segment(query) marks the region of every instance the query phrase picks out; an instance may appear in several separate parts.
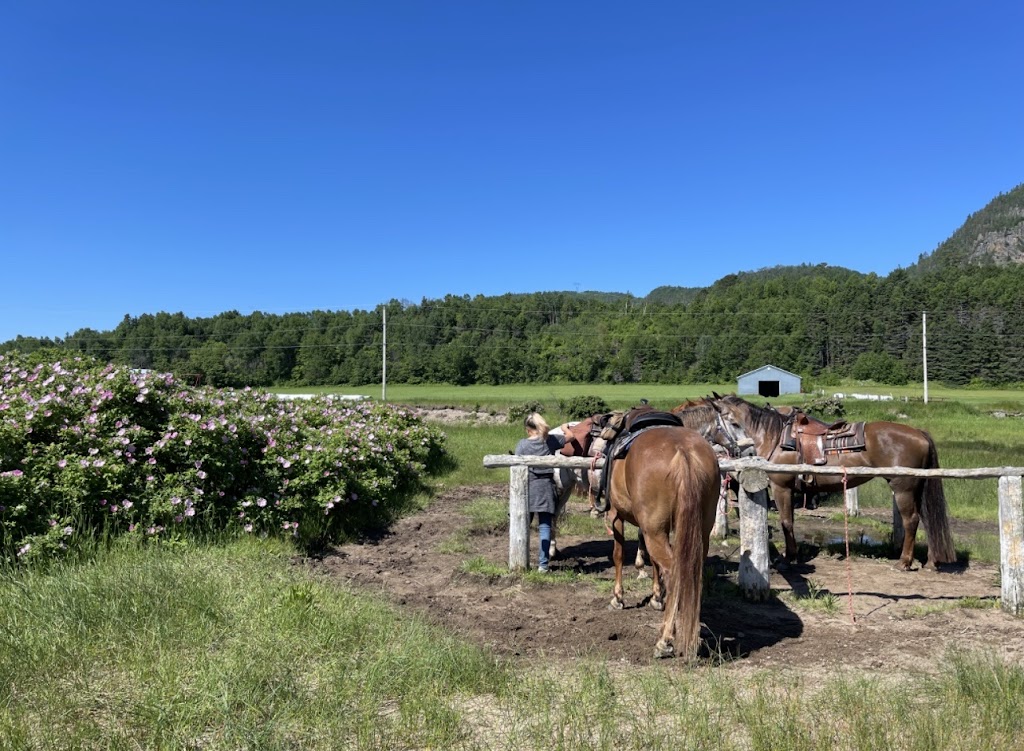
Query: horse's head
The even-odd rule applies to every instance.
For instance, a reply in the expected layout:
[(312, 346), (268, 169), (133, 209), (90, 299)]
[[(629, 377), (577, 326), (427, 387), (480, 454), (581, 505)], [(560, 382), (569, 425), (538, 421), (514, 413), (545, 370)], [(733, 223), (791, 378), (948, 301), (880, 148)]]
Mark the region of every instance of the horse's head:
[(726, 447), (732, 456), (749, 455), (756, 444), (749, 411), (745, 407), (752, 406), (738, 397), (715, 395), (705, 401), (713, 408), (716, 415), (714, 423), (705, 429), (705, 438), (713, 442)]
[(596, 415), (593, 418), (595, 427), (598, 429), (597, 436), (606, 441), (611, 441), (620, 433), (625, 426), (627, 412), (623, 411), (612, 412)]

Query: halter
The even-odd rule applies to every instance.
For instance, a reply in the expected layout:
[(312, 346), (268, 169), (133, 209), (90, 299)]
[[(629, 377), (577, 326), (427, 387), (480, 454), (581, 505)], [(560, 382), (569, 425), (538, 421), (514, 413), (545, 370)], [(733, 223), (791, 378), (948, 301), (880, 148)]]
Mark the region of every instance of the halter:
[(721, 435), (725, 436), (726, 448), (730, 456), (736, 457), (740, 455), (739, 440), (734, 429), (726, 422), (721, 413), (715, 410), (715, 423)]

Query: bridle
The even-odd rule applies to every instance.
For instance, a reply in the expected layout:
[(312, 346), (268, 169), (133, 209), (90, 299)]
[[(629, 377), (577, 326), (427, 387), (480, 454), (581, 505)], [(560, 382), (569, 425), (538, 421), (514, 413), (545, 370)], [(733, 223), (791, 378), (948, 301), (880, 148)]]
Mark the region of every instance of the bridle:
[(725, 446), (730, 456), (734, 457), (738, 456), (740, 452), (739, 445), (739, 440), (734, 429), (725, 420), (722, 414), (716, 410), (715, 413), (715, 423), (720, 437), (724, 437)]

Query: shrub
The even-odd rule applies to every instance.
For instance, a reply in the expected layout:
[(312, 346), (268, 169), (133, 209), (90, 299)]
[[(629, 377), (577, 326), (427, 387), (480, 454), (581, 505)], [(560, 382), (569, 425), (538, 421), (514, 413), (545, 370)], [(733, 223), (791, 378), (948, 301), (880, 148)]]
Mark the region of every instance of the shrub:
[(0, 555), (24, 559), (51, 556), (68, 549), (83, 537), (126, 534), (155, 538), (226, 529), (262, 534), (289, 534), (306, 543), (334, 539), (357, 530), (381, 516), (419, 487), (424, 474), (438, 467), (444, 456), (443, 434), (423, 424), (408, 411), (372, 402), (349, 403), (324, 396), (308, 400), (283, 400), (267, 392), (187, 387), (168, 374), (147, 373), (76, 358), (72, 361), (30, 364), (19, 356), (0, 356)]
[(834, 397), (821, 397), (806, 403), (801, 408), (804, 412), (818, 416), (841, 417), (845, 414), (845, 406), (842, 400)]
[(590, 395), (580, 395), (559, 402), (559, 407), (569, 420), (577, 420), (584, 419), (593, 415), (611, 412), (610, 407), (602, 397)]
[(508, 412), (508, 419), (510, 423), (520, 422), (524, 420), (526, 416), (534, 412), (543, 414), (544, 408), (542, 403), (535, 401), (524, 403), (520, 405), (514, 405), (509, 407)]

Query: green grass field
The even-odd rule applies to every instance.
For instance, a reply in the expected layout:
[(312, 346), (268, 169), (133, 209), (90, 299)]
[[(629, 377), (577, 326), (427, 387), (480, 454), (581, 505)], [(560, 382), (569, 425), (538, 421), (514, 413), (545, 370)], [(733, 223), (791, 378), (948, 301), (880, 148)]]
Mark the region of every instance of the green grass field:
[[(701, 384), (584, 384), (553, 383), (491, 386), (484, 385), (456, 386), (441, 384), (417, 385), (395, 384), (382, 389), (381, 385), (279, 388), (273, 390), (280, 393), (321, 393), (358, 394), (379, 400), (385, 395), (388, 402), (421, 406), (456, 406), (471, 409), (505, 411), (508, 407), (537, 401), (554, 411), (560, 401), (577, 396), (600, 396), (615, 410), (634, 405), (647, 398), (654, 407), (670, 408), (688, 399), (708, 396), (714, 391), (721, 394), (735, 393), (735, 383)], [(929, 406), (951, 401), (986, 409), (1006, 409), (1012, 411), (1024, 411), (1024, 390), (994, 389), (952, 389), (939, 385), (929, 384)], [(824, 394), (830, 396), (834, 393), (858, 393), (891, 396), (896, 400), (922, 401), (924, 384), (892, 386), (861, 382), (845, 382), (839, 385), (822, 388)], [(811, 399), (814, 395), (785, 395), (770, 401), (780, 404), (794, 404)], [(851, 405), (856, 400), (848, 399), (846, 404)]]

